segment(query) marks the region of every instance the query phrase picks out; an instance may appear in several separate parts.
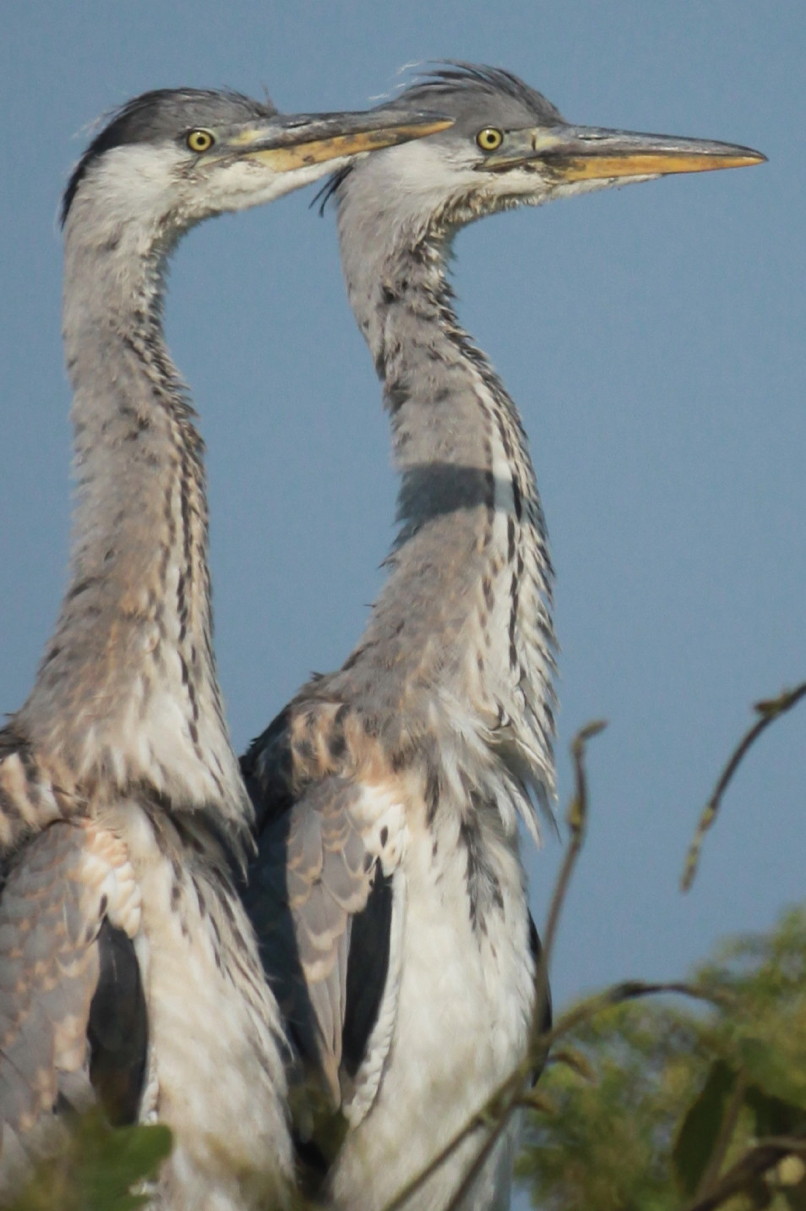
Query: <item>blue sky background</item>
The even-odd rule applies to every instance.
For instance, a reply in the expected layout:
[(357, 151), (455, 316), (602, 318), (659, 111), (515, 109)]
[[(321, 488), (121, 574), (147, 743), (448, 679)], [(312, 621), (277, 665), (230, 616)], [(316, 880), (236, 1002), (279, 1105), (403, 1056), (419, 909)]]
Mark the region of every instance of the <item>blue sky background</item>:
[[(266, 0), (27, 0), (4, 5), (0, 68), (2, 111), (0, 439), (0, 709), (12, 711), (27, 693), (64, 584), (68, 527), (69, 397), (59, 339), (60, 241), (55, 219), (60, 190), (96, 116), (147, 87), (228, 85), (259, 96), (265, 86), (283, 110), (359, 108), (394, 85), (402, 64), (448, 56), (505, 66), (545, 92), (572, 121), (725, 139), (761, 148), (771, 160), (763, 167), (672, 179), (488, 220), (461, 234), (456, 247), (460, 317), (496, 365), (524, 414), (549, 523), (557, 572), (556, 618), (561, 644), (560, 777), (563, 803), (570, 787), (567, 742), (581, 723), (604, 715), (611, 727), (590, 749), (592, 825), (562, 925), (553, 974), (557, 1004), (618, 977), (676, 977), (728, 932), (765, 928), (804, 891), (806, 708), (776, 723), (744, 765), (711, 836), (695, 891), (682, 898), (676, 884), (696, 817), (728, 752), (750, 721), (750, 703), (806, 677), (806, 416), (803, 387), (804, 245), (803, 72), (806, 14), (801, 0), (688, 0), (684, 5), (630, 0), (497, 0), (496, 5), (417, 0), (402, 5)], [(217, 647), (234, 738), (241, 749), (310, 672), (339, 665), (360, 632), (391, 536), (395, 489), (378, 384), (344, 300), (332, 217), (308, 211), (310, 190), (263, 210), (206, 224), (184, 241), (174, 264), (168, 308), (169, 343), (193, 391), (209, 451)], [(551, 836), (528, 861), (536, 918), (541, 920), (563, 850)]]

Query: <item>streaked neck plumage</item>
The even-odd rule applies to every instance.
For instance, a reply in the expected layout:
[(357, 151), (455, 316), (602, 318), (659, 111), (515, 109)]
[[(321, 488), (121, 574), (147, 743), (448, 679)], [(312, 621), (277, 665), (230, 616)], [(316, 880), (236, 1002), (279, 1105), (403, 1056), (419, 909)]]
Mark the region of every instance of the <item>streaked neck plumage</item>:
[(170, 247), (156, 220), (110, 221), (104, 197), (77, 194), (66, 223), (64, 337), (68, 370), (74, 389), (75, 468), (78, 480), (69, 588), (31, 695), (15, 719), (19, 729), (45, 763), (81, 785), (84, 796), (145, 786), (180, 809), (214, 806), (216, 813), (242, 825), (250, 815), (225, 727), (212, 650), (203, 446), (182, 384), (164, 345), (161, 320), (164, 269)]
[(542, 513), (525, 436), (517, 411), (489, 363), (458, 324), (446, 275), (452, 230), (437, 223), (387, 230), (384, 215), (366, 212), (370, 190), (352, 189), (349, 175), (339, 189), (339, 221), (343, 261), (351, 305), (375, 359), (392, 424), (395, 459), (402, 476), (398, 513), (401, 529), (388, 563), (391, 575), (374, 607), (364, 635), (344, 669), (353, 691), (363, 686), (369, 701), (386, 695), (381, 711), (427, 734), (441, 715), (453, 733), (478, 733), (501, 756), (515, 780), (531, 785), (543, 799), (553, 788), (552, 758), (554, 641), (550, 616), (551, 572)]

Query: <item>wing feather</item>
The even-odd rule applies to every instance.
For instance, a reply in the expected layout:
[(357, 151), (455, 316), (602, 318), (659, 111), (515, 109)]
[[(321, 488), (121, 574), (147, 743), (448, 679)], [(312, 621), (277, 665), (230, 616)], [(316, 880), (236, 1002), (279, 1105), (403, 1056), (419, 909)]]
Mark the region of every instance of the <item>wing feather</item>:
[[(296, 1045), (307, 1070), (317, 1073), (333, 1106), (348, 1113), (353, 1079), (365, 1060), (385, 997), (397, 988), (397, 980), (389, 980), (390, 945), (394, 881), (402, 878), (398, 869), (404, 815), (395, 788), (332, 775), (310, 785), (279, 818), (263, 810), (265, 824), (258, 841), (259, 854), (251, 869), (246, 901), (261, 942), (265, 968), (287, 1018)], [(384, 1016), (394, 1018), (393, 1006), (386, 1006)], [(385, 1032), (383, 1045), (388, 1048), (389, 1032)]]
[(128, 947), (139, 926), (139, 900), (134, 877), (121, 841), (89, 822), (56, 822), (35, 836), (17, 853), (0, 899), (0, 1125), (3, 1131), (0, 1152), (0, 1195), (19, 1168), (22, 1156), (34, 1157), (49, 1145), (58, 1111), (66, 1101), (80, 1109), (95, 1100), (90, 1071), (91, 1049), (88, 1031), (109, 943), (104, 927), (123, 936)]

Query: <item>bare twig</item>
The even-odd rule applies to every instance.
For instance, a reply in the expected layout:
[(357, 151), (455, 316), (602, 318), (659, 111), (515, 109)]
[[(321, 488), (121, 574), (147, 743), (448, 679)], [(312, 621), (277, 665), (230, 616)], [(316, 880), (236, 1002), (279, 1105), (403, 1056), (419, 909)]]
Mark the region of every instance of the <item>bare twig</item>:
[[(585, 749), (588, 741), (609, 726), (603, 719), (598, 719), (578, 731), (571, 743), (571, 757), (574, 762), (574, 792), (566, 816), (570, 837), (548, 910), (539, 965), (536, 1000), (540, 1003), (541, 993), (545, 999), (549, 963), (551, 959), (560, 916), (578, 857), (581, 853), (588, 821), (588, 783), (585, 765)], [(535, 1015), (537, 1022), (541, 1022), (544, 1005), (537, 1004)]]
[(725, 994), (703, 987), (683, 982), (646, 983), (641, 981), (625, 981), (585, 999), (561, 1017), (555, 1026), (542, 1037), (541, 1042), (546, 1046), (550, 1046), (559, 1038), (567, 1034), (604, 1011), (627, 1001), (641, 999), (648, 996), (675, 994), (715, 1004), (723, 1004), (727, 998)]
[(745, 735), (730, 757), (702, 814), (693, 840), (688, 850), (681, 882), (682, 891), (687, 891), (691, 886), (696, 874), (705, 834), (713, 825), (724, 794), (744, 756), (764, 730), (778, 717), (789, 710), (806, 695), (806, 681), (790, 691), (784, 691), (778, 698), (757, 703), (754, 709), (761, 716)]
[(552, 896), (534, 978), (535, 993), (530, 1052), (536, 1053), (539, 1049), (536, 1044), (543, 1033), (549, 1002), (549, 985), (548, 974), (560, 916), (568, 891), (572, 874), (585, 840), (588, 812), (588, 796), (585, 763), (585, 751), (588, 740), (599, 734), (606, 726), (606, 721), (592, 721), (576, 733), (571, 745), (575, 781), (573, 795), (569, 803), (566, 818), (569, 831), (569, 841)]
[(587, 741), (600, 733), (607, 725), (605, 721), (593, 721), (581, 729), (574, 738), (571, 745), (571, 751), (574, 767), (575, 782), (574, 793), (568, 807), (567, 818), (570, 840), (552, 897), (544, 933), (542, 956), (543, 965), (548, 969), (561, 909), (565, 899), (573, 870), (585, 839), (588, 809), (587, 779), (584, 761)]

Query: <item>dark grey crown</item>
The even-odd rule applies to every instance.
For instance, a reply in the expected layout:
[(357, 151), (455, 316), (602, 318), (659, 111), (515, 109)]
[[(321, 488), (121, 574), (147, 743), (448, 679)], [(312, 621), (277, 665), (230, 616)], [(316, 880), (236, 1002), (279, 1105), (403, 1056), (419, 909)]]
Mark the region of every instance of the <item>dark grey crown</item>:
[(115, 112), (84, 153), (73, 171), (63, 197), (60, 221), (64, 224), (76, 192), (89, 167), (106, 152), (118, 146), (145, 142), (152, 143), (174, 139), (194, 128), (243, 123), (272, 116), (277, 111), (268, 103), (260, 103), (238, 92), (188, 89), (162, 89), (147, 92), (132, 99)]
[[(506, 70), (485, 65), (476, 65), (460, 61), (446, 61), (444, 66), (420, 77), (394, 98), (393, 105), (422, 106), (460, 119), (468, 108), (476, 109), (476, 100), (481, 103), (497, 102), (503, 115), (516, 112), (528, 118), (531, 123), (549, 125), (563, 121), (559, 111), (546, 97)], [(496, 109), (489, 108), (490, 121), (495, 117)], [(515, 103), (516, 108), (506, 102)]]

